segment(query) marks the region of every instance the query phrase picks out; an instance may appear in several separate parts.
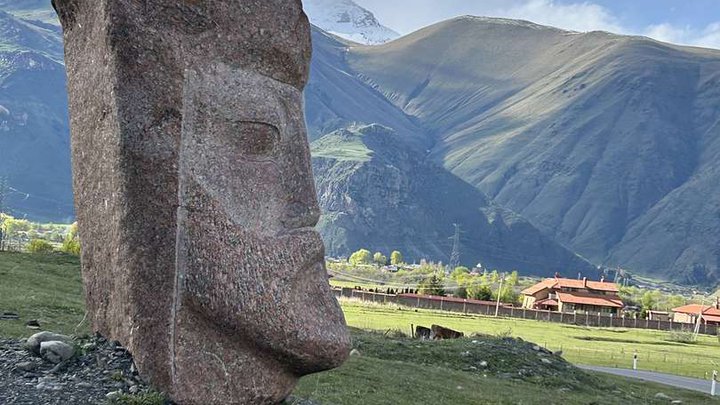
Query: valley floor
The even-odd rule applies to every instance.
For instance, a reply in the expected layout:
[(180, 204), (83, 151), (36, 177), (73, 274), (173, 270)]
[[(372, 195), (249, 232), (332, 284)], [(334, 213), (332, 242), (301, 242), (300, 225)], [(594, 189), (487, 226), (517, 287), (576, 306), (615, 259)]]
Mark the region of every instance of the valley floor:
[[(673, 369), (674, 373), (701, 377), (709, 362), (717, 361), (719, 344), (709, 337), (703, 337), (698, 344), (688, 345), (665, 342), (663, 334), (650, 331), (589, 329), (532, 321), (508, 320), (365, 304), (343, 300), (342, 305), (353, 334), (354, 346), (360, 352), (339, 369), (303, 378), (296, 391), (297, 396), (335, 405), (354, 404), (545, 404), (549, 403), (584, 404), (669, 403), (668, 397), (690, 405), (712, 403), (714, 399), (699, 393), (601, 374), (585, 373), (564, 361), (623, 367), (636, 348), (649, 369)], [(64, 255), (38, 255), (0, 253), (0, 313), (11, 312), (19, 315), (19, 320), (0, 320), (0, 337), (19, 339), (35, 333), (24, 325), (29, 320), (37, 320), (42, 329), (77, 335), (89, 333), (85, 320), (78, 258)], [(437, 324), (480, 335), (454, 341), (425, 342), (409, 339), (410, 324), (427, 326)], [(563, 349), (562, 358), (549, 352)]]

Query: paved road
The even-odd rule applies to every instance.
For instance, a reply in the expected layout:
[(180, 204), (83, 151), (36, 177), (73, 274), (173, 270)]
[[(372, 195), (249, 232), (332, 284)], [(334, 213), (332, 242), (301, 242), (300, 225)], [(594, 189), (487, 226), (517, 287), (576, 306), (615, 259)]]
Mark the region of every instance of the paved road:
[(658, 383), (676, 387), (698, 391), (709, 394), (710, 393), (711, 381), (707, 380), (684, 377), (654, 372), (638, 370), (624, 369), (606, 367), (592, 366), (585, 366), (581, 365), (577, 367), (587, 370), (606, 373)]

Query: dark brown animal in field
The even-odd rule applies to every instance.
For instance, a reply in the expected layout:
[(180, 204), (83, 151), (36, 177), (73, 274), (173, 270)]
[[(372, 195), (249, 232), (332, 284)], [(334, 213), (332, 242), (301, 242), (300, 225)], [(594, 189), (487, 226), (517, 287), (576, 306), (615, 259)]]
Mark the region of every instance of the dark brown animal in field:
[(432, 325), (431, 328), (432, 334), (432, 338), (436, 340), (452, 339), (456, 339), (464, 337), (464, 333), (447, 328), (437, 325)]
[(429, 339), (427, 340), (432, 339), (432, 330), (428, 328), (421, 326), (417, 325), (415, 331), (415, 336), (416, 338), (424, 340)]

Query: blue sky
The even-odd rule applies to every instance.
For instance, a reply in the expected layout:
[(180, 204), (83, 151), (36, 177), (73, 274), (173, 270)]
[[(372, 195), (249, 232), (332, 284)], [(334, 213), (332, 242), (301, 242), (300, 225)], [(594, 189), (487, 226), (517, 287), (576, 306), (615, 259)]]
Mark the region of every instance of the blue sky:
[(406, 34), (424, 26), (449, 18), (466, 14), (497, 17), (517, 18), (577, 31), (601, 30), (624, 34), (645, 35), (663, 41), (681, 44), (720, 48), (720, 0), (523, 0), (354, 0), (359, 4), (375, 13), (382, 23), (401, 33)]

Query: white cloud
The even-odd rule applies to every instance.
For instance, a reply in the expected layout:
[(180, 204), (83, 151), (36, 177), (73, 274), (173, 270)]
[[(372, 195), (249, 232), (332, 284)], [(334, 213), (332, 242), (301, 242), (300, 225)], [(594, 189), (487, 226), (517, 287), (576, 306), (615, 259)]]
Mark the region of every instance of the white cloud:
[(407, 34), (428, 25), (461, 15), (472, 15), (521, 19), (565, 29), (583, 32), (599, 30), (621, 34), (644, 35), (665, 42), (715, 48), (720, 48), (720, 21), (703, 27), (677, 26), (670, 23), (660, 23), (643, 28), (631, 28), (624, 25), (620, 19), (612, 10), (591, 1), (563, 2), (556, 0), (354, 0), (359, 4), (375, 13), (383, 24), (403, 34)]
[(534, 22), (571, 30), (582, 31), (602, 30), (617, 31), (622, 29), (610, 11), (599, 5), (587, 2), (570, 4), (562, 4), (554, 0), (487, 0), (479, 1), (457, 0), (356, 0), (357, 3), (374, 12), (385, 25), (406, 34), (430, 24), (461, 15), (472, 15), (530, 20)]
[(612, 32), (620, 32), (622, 28), (617, 20), (610, 11), (603, 7), (592, 3), (560, 4), (552, 0), (529, 0), (519, 5), (506, 9), (495, 10), (496, 16), (529, 20), (541, 24), (582, 32), (600, 30)]
[(714, 48), (720, 48), (720, 22), (715, 22), (702, 29), (697, 29), (690, 26), (680, 27), (667, 23), (652, 25), (647, 28), (642, 34), (661, 41), (678, 44)]

